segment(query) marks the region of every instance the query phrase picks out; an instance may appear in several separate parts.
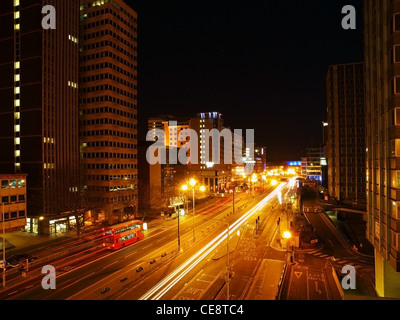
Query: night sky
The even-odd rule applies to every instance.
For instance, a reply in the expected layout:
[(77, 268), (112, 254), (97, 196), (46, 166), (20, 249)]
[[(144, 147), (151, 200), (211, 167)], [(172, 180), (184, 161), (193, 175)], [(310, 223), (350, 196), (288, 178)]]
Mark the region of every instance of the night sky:
[[(217, 111), (224, 114), (225, 124), (235, 129), (255, 129), (255, 143), (268, 147), (268, 160), (300, 160), (302, 150), (310, 146), (321, 143), (322, 129), (321, 122), (326, 119), (326, 101), (325, 78), (330, 64), (359, 62), (363, 60), (362, 9), (362, 0), (278, 0), (241, 2), (221, 1), (169, 1), (157, 2), (146, 0), (126, 0), (138, 13), (139, 109), (139, 139), (145, 140), (148, 118), (161, 114), (194, 115), (199, 112)], [(353, 5), (357, 11), (357, 30), (344, 30), (340, 24), (344, 16), (341, 12), (344, 5)]]

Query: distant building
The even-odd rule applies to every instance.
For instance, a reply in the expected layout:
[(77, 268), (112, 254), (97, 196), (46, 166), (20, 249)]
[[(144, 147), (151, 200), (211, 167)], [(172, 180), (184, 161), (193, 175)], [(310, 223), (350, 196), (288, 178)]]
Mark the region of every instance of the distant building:
[(324, 148), (320, 147), (316, 147), (312, 148), (307, 148), (304, 155), (301, 159), (301, 176), (303, 179), (314, 180), (318, 181), (322, 183), (323, 179), (323, 174), (321, 161), (325, 158), (324, 152)]
[(176, 118), (172, 115), (159, 115), (159, 116), (148, 119), (148, 134), (152, 135), (152, 141), (157, 141), (156, 130), (165, 130), (165, 122), (172, 121), (176, 121)]
[(167, 147), (179, 149), (189, 142), (189, 136), (186, 130), (191, 128), (188, 120), (186, 121), (163, 121), (164, 129), (163, 127), (165, 138), (165, 144)]
[(327, 131), (326, 154), (328, 162), (328, 190), (330, 195), (340, 201), (348, 201), (360, 203), (365, 203), (366, 199), (365, 176), (366, 165), (365, 164), (365, 134), (366, 130), (365, 125), (364, 73), (364, 63), (355, 63), (330, 66), (326, 79), (327, 93)]
[[(6, 232), (20, 230), (24, 229), (27, 222), (27, 174), (0, 174), (0, 181), (1, 185), (0, 194), (1, 203), (0, 212), (0, 233), (3, 229), (3, 222), (4, 224), (4, 228)], [(3, 220), (3, 212), (4, 214), (4, 223)]]
[(400, 298), (400, 154), (400, 1), (386, 1), (364, 0), (364, 7), (365, 73), (366, 85), (366, 151), (367, 227), (366, 236), (375, 248), (375, 285), (378, 295), (383, 297)]
[(139, 208), (142, 212), (147, 209), (157, 209), (162, 210), (168, 207), (169, 201), (179, 195), (181, 186), (185, 181), (188, 176), (188, 169), (187, 165), (175, 164), (170, 164), (169, 159), (169, 152), (177, 152), (176, 148), (165, 147), (167, 163), (161, 164), (149, 164), (146, 157), (147, 150), (151, 146), (151, 142), (139, 144)]
[[(220, 146), (219, 150), (213, 150), (213, 141), (211, 137), (207, 142), (205, 132), (206, 130), (210, 131), (214, 129), (221, 133), (225, 128), (223, 116), (220, 112), (208, 112), (204, 113), (200, 113), (195, 117), (190, 119), (190, 128), (195, 131), (199, 138), (198, 151), (198, 160), (197, 164), (189, 164), (190, 173), (196, 176), (207, 189), (209, 192), (216, 193), (224, 193), (232, 179), (232, 159), (225, 161), (224, 147), (227, 142), (225, 139), (220, 139)], [(231, 139), (231, 143), (233, 144), (233, 136), (231, 132), (228, 138)], [(206, 149), (208, 145), (209, 158), (206, 157)], [(212, 159), (219, 158), (219, 163), (215, 163)], [(214, 155), (214, 151), (219, 153)]]
[(258, 147), (256, 146), (254, 151), (255, 153), (255, 165), (254, 172), (260, 174), (265, 172), (266, 171), (267, 163), (267, 158), (266, 153), (267, 148), (265, 147)]

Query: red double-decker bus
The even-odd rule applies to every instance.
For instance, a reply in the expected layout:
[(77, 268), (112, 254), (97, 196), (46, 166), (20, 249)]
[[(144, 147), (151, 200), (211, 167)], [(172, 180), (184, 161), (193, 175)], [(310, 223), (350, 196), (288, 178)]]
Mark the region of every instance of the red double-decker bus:
[(143, 239), (144, 236), (142, 232), (143, 228), (143, 222), (136, 220), (138, 221), (131, 221), (119, 224), (111, 227), (103, 228), (103, 247), (107, 248), (111, 250), (116, 250)]

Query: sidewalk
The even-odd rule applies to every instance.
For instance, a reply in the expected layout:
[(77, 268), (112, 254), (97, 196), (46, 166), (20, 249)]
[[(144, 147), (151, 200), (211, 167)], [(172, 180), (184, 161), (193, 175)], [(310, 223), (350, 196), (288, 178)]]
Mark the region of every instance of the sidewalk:
[[(6, 244), (6, 255), (8, 256), (16, 252), (21, 253), (25, 253), (25, 251), (29, 251), (41, 246), (42, 245), (47, 243), (51, 243), (57, 240), (61, 240), (65, 239), (70, 238), (76, 235), (76, 231), (71, 231), (67, 233), (61, 234), (55, 234), (50, 236), (38, 235), (29, 233), (22, 231), (16, 231), (14, 232), (10, 232), (5, 234)], [(0, 250), (3, 250), (2, 245), (2, 236), (0, 236)]]

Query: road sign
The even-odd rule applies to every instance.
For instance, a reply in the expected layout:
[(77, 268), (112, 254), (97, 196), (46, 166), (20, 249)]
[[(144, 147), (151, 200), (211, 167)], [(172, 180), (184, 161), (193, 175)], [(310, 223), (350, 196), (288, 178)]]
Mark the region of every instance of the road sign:
[(0, 269), (4, 269), (6, 265), (6, 261), (4, 260), (0, 260)]

